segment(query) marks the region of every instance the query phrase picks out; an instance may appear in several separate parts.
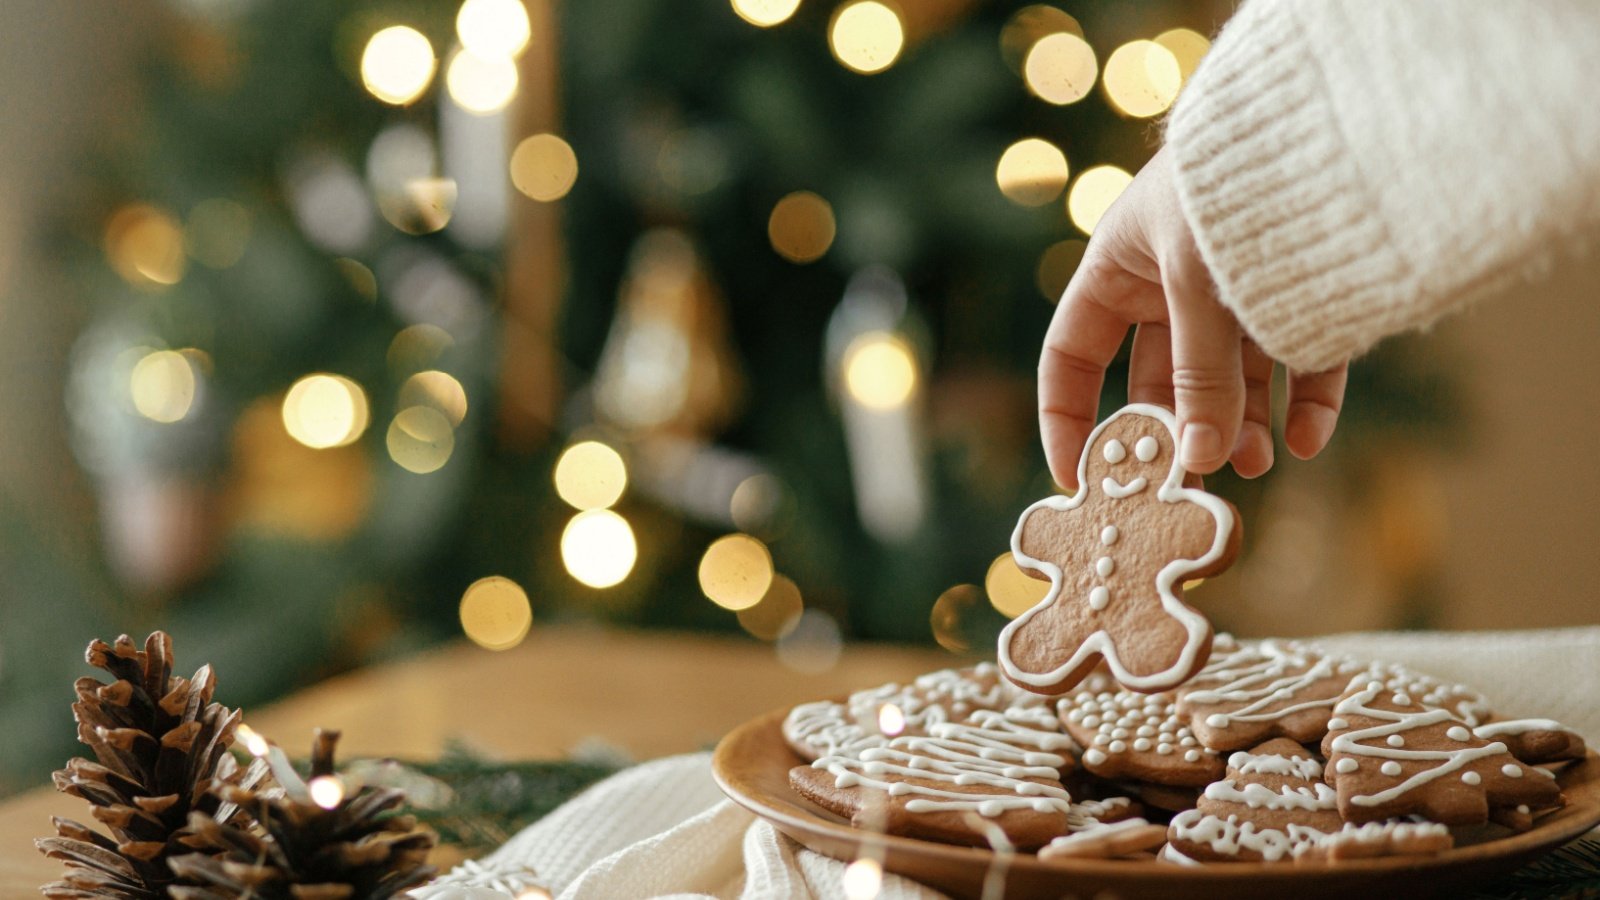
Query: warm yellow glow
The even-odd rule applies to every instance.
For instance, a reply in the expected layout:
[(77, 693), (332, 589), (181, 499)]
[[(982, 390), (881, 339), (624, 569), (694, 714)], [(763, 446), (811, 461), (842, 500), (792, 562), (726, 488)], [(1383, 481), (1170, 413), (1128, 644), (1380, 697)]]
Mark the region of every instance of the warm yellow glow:
[(918, 374), (914, 355), (908, 343), (902, 337), (886, 332), (867, 332), (856, 338), (847, 348), (843, 357), (844, 384), (849, 395), (864, 406), (874, 410), (887, 410), (902, 406), (909, 402), (917, 388)]
[(1000, 45), (1002, 57), (1012, 69), (1020, 72), (1027, 53), (1041, 38), (1054, 33), (1069, 33), (1083, 38), (1083, 31), (1076, 18), (1056, 7), (1042, 4), (1036, 4), (1022, 9), (1011, 16), (1002, 28), (1000, 34)]
[(632, 570), (637, 558), (637, 547), (631, 527), (619, 514), (607, 509), (596, 509), (578, 513), (567, 525), (561, 538), (561, 554), (566, 570), (579, 582), (594, 588), (608, 588), (622, 582)]
[(449, 222), (453, 214), (459, 191), (455, 179), (429, 176), (406, 179), (397, 191), (380, 193), (377, 198), (378, 207), (385, 220), (399, 230), (412, 235), (430, 234), (442, 230)]
[(1028, 52), (1023, 65), (1024, 80), (1031, 92), (1047, 102), (1057, 105), (1066, 105), (1080, 100), (1092, 90), (1097, 73), (1097, 61), (1093, 50), (1083, 38), (1071, 33), (1056, 32), (1039, 39)]
[(851, 862), (842, 875), (842, 887), (846, 900), (871, 900), (879, 896), (882, 883), (882, 866), (877, 860), (869, 857), (864, 857)]
[(767, 592), (773, 581), (774, 571), (770, 554), (764, 543), (746, 534), (733, 534), (718, 539), (709, 546), (699, 563), (698, 578), (701, 589), (716, 604), (730, 610), (743, 610), (756, 605)]
[(343, 802), (345, 795), (345, 788), (343, 782), (335, 776), (323, 775), (311, 779), (307, 784), (307, 789), (311, 799), (317, 806), (327, 810), (334, 810)]
[(459, 619), (464, 633), (476, 644), (486, 649), (497, 651), (510, 649), (521, 643), (529, 632), (532, 622), (531, 606), (526, 592), (516, 582), (501, 576), (490, 576), (477, 580), (465, 590), (459, 605)]
[(899, 16), (893, 9), (877, 0), (858, 0), (842, 7), (833, 15), (829, 30), (830, 47), (836, 59), (847, 68), (860, 74), (873, 74), (889, 68), (899, 56), (905, 41), (904, 28)]
[(144, 417), (160, 423), (173, 423), (182, 419), (191, 411), (196, 391), (196, 376), (190, 363), (181, 352), (161, 350), (144, 355), (133, 367), (129, 381), (131, 399), (136, 411)]
[(1010, 553), (1006, 552), (997, 557), (991, 564), (985, 578), (985, 586), (991, 605), (999, 612), (1009, 618), (1014, 618), (1042, 601), (1049, 588), (1049, 582), (1032, 578), (1020, 569)]
[(996, 181), (1001, 191), (1007, 198), (1020, 205), (1037, 206), (1051, 202), (1059, 196), (1067, 183), (1069, 175), (1068, 162), (1063, 152), (1051, 142), (1038, 138), (1027, 138), (1011, 144), (1003, 153), (996, 167)]
[(185, 239), (183, 231), (175, 219), (165, 211), (149, 205), (135, 204), (118, 209), (108, 220), (104, 240), (109, 262), (119, 275), (131, 284), (143, 287), (172, 285), (181, 280), (185, 270)]
[(512, 183), (523, 194), (536, 201), (551, 202), (563, 197), (572, 189), (578, 174), (578, 162), (570, 145), (556, 134), (543, 133), (533, 135), (521, 141), (514, 150), (509, 165)]
[(785, 196), (775, 205), (769, 217), (768, 228), (769, 239), (774, 250), (790, 262), (809, 263), (822, 257), (832, 244), (836, 233), (836, 224), (832, 206), (824, 199), (811, 191), (796, 191)]
[(452, 426), (460, 426), (468, 410), (468, 400), (464, 389), (458, 380), (447, 373), (436, 370), (425, 370), (408, 377), (399, 390), (399, 405), (403, 408), (415, 406), (425, 406), (434, 408), (444, 414)]
[(1042, 253), (1036, 269), (1036, 284), (1042, 296), (1051, 303), (1055, 303), (1060, 299), (1082, 259), (1087, 246), (1085, 241), (1077, 239), (1068, 239), (1053, 244)]
[(1114, 108), (1131, 117), (1146, 118), (1158, 115), (1168, 109), (1176, 98), (1183, 80), (1177, 59), (1166, 47), (1149, 40), (1134, 40), (1117, 48), (1107, 60), (1102, 81), (1107, 96)]
[(580, 510), (607, 508), (616, 503), (626, 488), (627, 472), (624, 460), (614, 448), (597, 441), (584, 441), (567, 448), (560, 456), (554, 470), (554, 481), (558, 495), (567, 503)]
[(446, 84), (451, 97), (462, 108), (474, 114), (485, 115), (497, 112), (504, 108), (517, 93), (518, 75), (515, 62), (508, 57), (486, 58), (465, 50), (455, 54), (449, 63), (446, 75)]
[(902, 708), (892, 703), (887, 703), (880, 706), (878, 713), (878, 728), (881, 734), (891, 737), (897, 736), (905, 730), (906, 724), (906, 718)]
[(250, 214), (240, 203), (222, 198), (213, 198), (202, 201), (190, 210), (185, 230), (188, 254), (211, 269), (226, 269), (237, 263), (244, 253), (250, 232)]
[(788, 635), (798, 624), (804, 609), (803, 599), (797, 585), (790, 578), (777, 573), (773, 577), (771, 585), (758, 603), (746, 609), (737, 611), (737, 621), (751, 635), (765, 641), (777, 641)]
[(795, 12), (800, 4), (800, 0), (731, 0), (733, 10), (745, 21), (759, 27), (770, 27), (788, 20)]
[(942, 647), (953, 652), (965, 652), (971, 648), (965, 633), (963, 619), (967, 611), (976, 605), (980, 590), (973, 584), (960, 584), (947, 590), (938, 597), (930, 613), (930, 626), (936, 641)]
[(484, 59), (512, 59), (526, 48), (531, 36), (530, 22), (526, 10), (520, 0), (465, 0), (457, 14), (456, 31), (462, 45), (470, 52)]
[(454, 340), (444, 329), (432, 324), (419, 324), (406, 327), (396, 334), (389, 345), (386, 356), (390, 369), (398, 374), (420, 370), (434, 363), (454, 345)]
[(243, 743), (248, 753), (258, 758), (266, 756), (270, 750), (270, 744), (266, 738), (247, 725), (241, 723), (237, 728), (235, 733), (239, 741)]
[(551, 900), (551, 895), (548, 891), (541, 887), (533, 886), (524, 889), (517, 894), (515, 900)]
[(1210, 41), (1202, 35), (1188, 28), (1176, 28), (1163, 32), (1153, 40), (1173, 54), (1178, 64), (1181, 78), (1186, 81), (1195, 70), (1210, 47)]
[(1132, 180), (1132, 175), (1117, 166), (1101, 165), (1089, 169), (1080, 174), (1069, 192), (1067, 206), (1070, 219), (1079, 229), (1090, 235), (1102, 217)]
[(360, 66), (362, 79), (368, 91), (381, 101), (395, 105), (406, 105), (420, 97), (432, 80), (436, 66), (435, 54), (427, 38), (409, 26), (391, 26), (375, 33), (369, 40), (363, 52)]
[(401, 410), (392, 421), (386, 434), (386, 447), (392, 460), (406, 470), (418, 474), (426, 474), (436, 471), (447, 463), (454, 449), (454, 435), (450, 421), (444, 414), (428, 406), (413, 406)]
[(375, 300), (377, 296), (377, 286), (375, 274), (364, 264), (347, 256), (334, 259), (334, 264), (345, 278), (352, 288), (366, 300)]
[(1182, 588), (1185, 592), (1195, 589), (1205, 583), (1206, 579), (1204, 578), (1199, 578), (1186, 581), (1183, 583)]
[(369, 422), (369, 408), (366, 394), (358, 384), (344, 376), (322, 373), (303, 377), (292, 386), (283, 401), (282, 416), (285, 428), (294, 439), (311, 448), (322, 449), (347, 445), (357, 440), (366, 429)]

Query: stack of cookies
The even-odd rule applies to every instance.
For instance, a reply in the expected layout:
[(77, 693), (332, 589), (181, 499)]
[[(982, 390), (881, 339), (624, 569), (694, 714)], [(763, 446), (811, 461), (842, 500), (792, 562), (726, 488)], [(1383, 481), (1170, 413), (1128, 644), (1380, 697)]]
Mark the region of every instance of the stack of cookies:
[(1463, 827), (1489, 823), (1519, 831), (1564, 802), (1551, 767), (1586, 755), (1583, 738), (1553, 720), (1495, 718), (1481, 693), (1393, 665), (1360, 662), (1292, 642), (1243, 642), (1218, 634), (1209, 660), (1196, 676), (1172, 691), (1139, 694), (1119, 687), (1103, 672), (1093, 673), (1067, 694), (1049, 697), (1015, 688), (991, 665), (932, 673), (908, 685), (893, 684), (793, 709), (784, 724), (784, 738), (809, 764), (792, 768), (790, 782), (800, 795), (860, 828), (942, 842), (1036, 852), (1040, 858), (1151, 858), (1178, 863), (1328, 861), (1359, 857), (1432, 854), (1452, 847)]

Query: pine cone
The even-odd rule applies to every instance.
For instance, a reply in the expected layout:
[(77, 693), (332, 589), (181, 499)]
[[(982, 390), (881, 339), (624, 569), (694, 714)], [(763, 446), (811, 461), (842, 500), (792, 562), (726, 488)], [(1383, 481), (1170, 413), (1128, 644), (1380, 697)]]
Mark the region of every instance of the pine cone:
[[(384, 900), (426, 881), (435, 870), (424, 862), (435, 841), (430, 832), (415, 830), (416, 818), (394, 812), (404, 799), (403, 791), (367, 786), (329, 807), (292, 797), (280, 787), (258, 790), (227, 784), (216, 787), (222, 799), (252, 812), (260, 828), (240, 828), (199, 810), (190, 815), (194, 846), (206, 852), (172, 858), (169, 864), (187, 886), (175, 885), (169, 889), (174, 900), (235, 900), (242, 897), (263, 900)], [(339, 733), (319, 730), (313, 748), (310, 782), (334, 776), (333, 749)]]
[[(208, 792), (214, 781), (237, 784), (243, 776), (228, 750), (241, 714), (211, 701), (215, 683), (210, 666), (201, 667), (189, 681), (172, 675), (173, 654), (170, 637), (159, 630), (149, 636), (142, 651), (124, 634), (112, 647), (96, 639), (87, 647), (87, 662), (115, 676), (109, 685), (86, 676), (75, 683), (78, 700), (73, 706), (80, 740), (91, 748), (97, 761), (76, 757), (53, 775), (57, 789), (90, 802), (93, 816), (110, 832), (110, 837), (76, 822), (56, 817), (57, 837), (38, 839), (35, 845), (49, 857), (66, 861), (64, 879), (41, 887), (50, 898), (125, 898), (135, 900), (162, 898), (173, 879), (168, 857), (194, 852), (185, 842), (191, 813), (200, 812), (219, 821), (233, 821), (239, 814), (237, 807)], [(260, 777), (261, 769), (252, 769), (251, 782)]]

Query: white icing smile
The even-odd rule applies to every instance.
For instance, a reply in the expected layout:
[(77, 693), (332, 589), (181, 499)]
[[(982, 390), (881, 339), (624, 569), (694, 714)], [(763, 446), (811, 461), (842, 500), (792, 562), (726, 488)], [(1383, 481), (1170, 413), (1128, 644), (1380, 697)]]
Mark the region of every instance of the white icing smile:
[(1148, 485), (1148, 480), (1143, 476), (1139, 476), (1124, 484), (1117, 482), (1114, 478), (1107, 476), (1102, 480), (1102, 490), (1106, 495), (1115, 499), (1120, 499), (1132, 496), (1144, 490)]

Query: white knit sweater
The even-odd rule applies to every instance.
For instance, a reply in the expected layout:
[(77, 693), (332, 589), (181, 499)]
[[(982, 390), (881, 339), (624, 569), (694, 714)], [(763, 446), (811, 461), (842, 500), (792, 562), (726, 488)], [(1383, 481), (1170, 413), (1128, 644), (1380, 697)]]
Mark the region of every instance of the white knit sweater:
[(1225, 303), (1267, 353), (1299, 370), (1321, 370), (1362, 352), (1387, 335), (1425, 326), (1466, 305), (1527, 286), (1556, 265), (1600, 270), (1600, 141), (1600, 3), (1595, 0), (1252, 0), (1226, 26), (1176, 105), (1166, 131), (1180, 200)]

